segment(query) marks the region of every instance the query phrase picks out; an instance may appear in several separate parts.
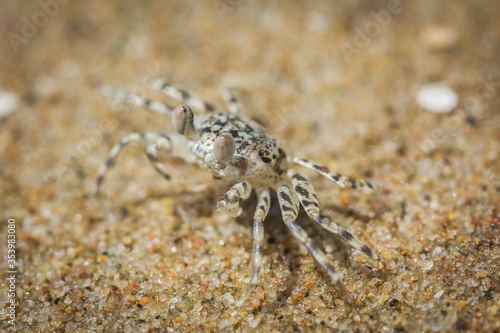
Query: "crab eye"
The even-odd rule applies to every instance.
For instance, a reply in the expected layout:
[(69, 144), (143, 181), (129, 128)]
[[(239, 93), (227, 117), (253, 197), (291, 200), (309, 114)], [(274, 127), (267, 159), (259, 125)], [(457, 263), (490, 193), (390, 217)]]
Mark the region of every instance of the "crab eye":
[(236, 149), (236, 144), (234, 139), (232, 135), (228, 134), (221, 134), (215, 140), (213, 152), (214, 156), (218, 162), (223, 163), (230, 161), (234, 154)]
[(194, 126), (194, 116), (193, 112), (189, 106), (185, 105), (178, 105), (174, 110), (172, 117), (173, 122), (175, 130), (180, 134), (185, 136), (189, 140), (195, 140), (197, 132)]

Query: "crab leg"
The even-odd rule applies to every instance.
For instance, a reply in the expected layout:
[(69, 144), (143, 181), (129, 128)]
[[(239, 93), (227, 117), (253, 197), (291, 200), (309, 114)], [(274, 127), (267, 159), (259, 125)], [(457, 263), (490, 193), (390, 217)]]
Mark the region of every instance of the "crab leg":
[(216, 107), (200, 98), (192, 94), (178, 88), (170, 84), (166, 79), (159, 77), (155, 77), (151, 83), (153, 88), (157, 89), (161, 91), (166, 95), (175, 99), (182, 101), (198, 110), (206, 112), (211, 112), (216, 111)]
[(299, 210), (299, 201), (296, 195), (292, 191), (289, 185), (283, 184), (278, 189), (278, 198), (282, 213), (282, 217), (285, 223), (296, 239), (306, 246), (316, 260), (326, 271), (332, 280), (338, 287), (345, 296), (346, 300), (350, 302), (349, 295), (340, 281), (342, 277), (341, 274), (336, 273), (325, 255), (317, 245), (307, 234), (304, 229), (297, 224), (295, 220), (296, 220)]
[(231, 88), (227, 88), (222, 91), (222, 96), (225, 101), (228, 105), (229, 112), (236, 114), (240, 113), (242, 110), (242, 106), (241, 101), (238, 99), (236, 90)]
[(166, 104), (148, 99), (143, 98), (139, 96), (133, 94), (124, 90), (118, 89), (108, 86), (102, 86), (100, 92), (118, 102), (125, 103), (129, 103), (138, 106), (144, 107), (158, 114), (165, 116), (171, 116), (174, 108)]
[(111, 150), (108, 158), (99, 170), (94, 189), (94, 194), (98, 196), (99, 189), (104, 179), (104, 177), (108, 169), (114, 166), (117, 157), (124, 147), (131, 142), (145, 141), (149, 144), (145, 151), (145, 153), (151, 163), (159, 173), (163, 175), (167, 179), (171, 178), (161, 167), (161, 163), (158, 162), (158, 150), (169, 150), (171, 147), (171, 140), (167, 135), (155, 133), (132, 133), (122, 138), (119, 143), (114, 146)]
[(363, 180), (357, 180), (351, 179), (325, 167), (316, 165), (316, 164), (309, 160), (295, 157), (288, 157), (287, 159), (289, 163), (294, 163), (315, 171), (319, 173), (329, 179), (335, 182), (342, 187), (348, 186), (353, 189), (361, 189), (366, 191), (370, 191), (374, 189), (373, 185), (367, 181)]
[(320, 215), (318, 200), (312, 184), (304, 177), (293, 170), (288, 170), (288, 177), (291, 178), (293, 187), (297, 196), (307, 215), (319, 224), (325, 229), (332, 233), (337, 234), (345, 241), (369, 257), (374, 260), (378, 260), (378, 256), (365, 244), (346, 230), (343, 229), (325, 216)]
[(229, 191), (224, 194), (224, 199), (217, 204), (217, 209), (220, 211), (225, 212), (231, 216), (235, 217), (239, 215), (239, 206), (240, 200), (246, 199), (250, 196), (252, 188), (249, 182), (244, 181), (239, 183), (238, 183), (231, 187)]
[(270, 207), (270, 194), (267, 189), (261, 191), (254, 216), (253, 235), (253, 253), (252, 268), (251, 279), (248, 287), (244, 297), (237, 303), (237, 306), (241, 306), (246, 299), (247, 299), (258, 282), (258, 278), (262, 263), (262, 253), (264, 237), (264, 232), (263, 221), (267, 215)]

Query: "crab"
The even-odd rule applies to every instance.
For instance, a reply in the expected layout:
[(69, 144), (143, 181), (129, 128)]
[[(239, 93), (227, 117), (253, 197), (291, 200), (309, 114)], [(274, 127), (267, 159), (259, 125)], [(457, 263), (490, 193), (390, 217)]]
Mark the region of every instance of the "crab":
[[(222, 94), (228, 106), (227, 111), (219, 109), (196, 96), (177, 88), (164, 79), (156, 77), (151, 81), (153, 88), (160, 90), (168, 96), (184, 103), (175, 108), (163, 103), (143, 98), (125, 91), (106, 86), (101, 89), (103, 93), (118, 101), (144, 107), (158, 114), (171, 117), (176, 132), (171, 135), (156, 133), (134, 133), (126, 136), (112, 148), (106, 162), (99, 170), (95, 185), (94, 193), (98, 195), (100, 187), (108, 169), (114, 165), (118, 155), (126, 145), (132, 142), (147, 142), (145, 154), (155, 169), (166, 179), (171, 179), (157, 157), (162, 150), (173, 154), (175, 148), (192, 154), (182, 154), (188, 162), (197, 163), (201, 168), (210, 172), (215, 180), (224, 180), (231, 186), (217, 205), (217, 210), (235, 217), (241, 213), (240, 202), (250, 197), (253, 188), (256, 192), (258, 200), (253, 223), (253, 252), (250, 281), (244, 296), (237, 304), (241, 305), (248, 298), (257, 284), (263, 257), (264, 228), (263, 223), (269, 211), (271, 202), (271, 188), (277, 195), (283, 221), (296, 239), (305, 246), (350, 303), (350, 299), (341, 281), (343, 275), (335, 271), (324, 253), (296, 221), (301, 206), (308, 216), (326, 230), (341, 237), (346, 242), (373, 260), (378, 260), (378, 256), (363, 242), (321, 213), (317, 196), (310, 181), (289, 166), (296, 165), (311, 169), (341, 186), (371, 191), (374, 187), (370, 182), (363, 180), (354, 180), (306, 159), (288, 156), (278, 141), (260, 125), (241, 114), (242, 106), (233, 89), (225, 89)], [(203, 112), (195, 118), (191, 108)]]

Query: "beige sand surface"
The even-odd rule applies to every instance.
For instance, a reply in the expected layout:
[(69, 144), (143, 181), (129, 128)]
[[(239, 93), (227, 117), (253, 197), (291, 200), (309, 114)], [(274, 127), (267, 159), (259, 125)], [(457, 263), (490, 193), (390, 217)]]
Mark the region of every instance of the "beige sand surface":
[[(2, 331), (83, 332), (291, 331), (408, 332), (500, 332), (500, 163), (500, 29), (498, 1), (264, 1), (256, 0), (152, 1), (3, 1), (0, 5), (0, 90), (15, 93), (21, 104), (12, 114), (0, 117), (0, 273), (0, 326)], [(312, 172), (301, 169), (314, 183), (324, 212), (373, 248), (382, 258), (375, 264), (300, 214), (299, 221), (325, 251), (335, 269), (341, 272), (354, 304), (346, 304), (323, 270), (283, 225), (276, 203), (265, 223), (264, 265), (258, 287), (241, 309), (235, 306), (248, 285), (252, 243), (251, 220), (256, 201), (254, 196), (243, 205), (244, 215), (235, 219), (219, 214), (214, 206), (225, 191), (202, 170), (171, 160), (172, 181), (166, 182), (150, 167), (140, 144), (127, 148), (103, 184), (103, 205), (89, 197), (97, 172), (112, 146), (128, 133), (140, 131), (172, 132), (171, 121), (132, 106), (116, 105), (98, 92), (99, 85), (111, 84), (176, 105), (146, 85), (151, 74), (164, 75), (210, 101), (224, 105), (218, 90), (227, 85), (240, 87), (247, 114), (268, 129), (286, 147), (288, 154), (309, 158), (349, 176), (369, 179), (382, 188), (371, 195), (341, 188)], [(458, 106), (450, 113), (436, 114), (424, 110), (414, 100), (419, 87), (432, 82), (443, 82), (458, 95)], [(9, 270), (6, 259), (9, 218), (15, 219), (17, 260), (15, 324), (9, 325)]]

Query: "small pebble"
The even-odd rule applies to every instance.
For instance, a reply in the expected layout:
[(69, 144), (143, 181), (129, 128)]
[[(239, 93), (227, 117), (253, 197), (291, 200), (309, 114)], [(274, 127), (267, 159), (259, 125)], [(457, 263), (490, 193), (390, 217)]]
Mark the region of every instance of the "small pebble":
[(17, 95), (11, 92), (3, 90), (0, 90), (0, 118), (6, 117), (14, 112), (19, 108), (20, 104), (19, 97), (18, 99)]
[(227, 319), (223, 318), (225, 319), (222, 319), (220, 323), (219, 328), (224, 329), (222, 328), (226, 328), (230, 326), (231, 326), (231, 322)]
[(399, 301), (396, 299), (392, 299), (389, 303), (390, 306), (395, 306), (399, 304)]
[(426, 260), (424, 261), (423, 261), (418, 264), (420, 268), (424, 271), (426, 271), (430, 270), (433, 266), (434, 265), (432, 261), (430, 260)]
[(296, 293), (298, 294), (295, 294), (292, 296), (295, 302), (301, 302), (304, 298), (304, 294), (300, 293)]
[(438, 246), (433, 250), (433, 253), (435, 256), (441, 254), (442, 252), (442, 247)]
[(442, 296), (443, 292), (443, 290), (440, 290), (442, 291), (438, 291), (435, 295), (434, 298), (438, 299), (439, 298)]
[(230, 303), (232, 303), (234, 300), (232, 295), (228, 292), (224, 294), (223, 297), (225, 299)]
[(458, 96), (451, 88), (446, 85), (438, 83), (433, 83), (431, 84), (425, 85), (420, 88), (417, 93), (416, 99), (418, 104), (423, 108), (430, 112), (435, 113), (446, 113), (450, 112), (457, 106), (458, 102)]
[(446, 26), (440, 25), (429, 25), (424, 28), (420, 36), (420, 38), (425, 45), (429, 48), (433, 50), (444, 50), (449, 48), (454, 45), (457, 41), (458, 37), (456, 31)]
[(382, 303), (388, 300), (389, 296), (387, 295), (381, 295), (377, 301), (378, 303)]
[(133, 244), (134, 240), (131, 236), (125, 236), (122, 241), (123, 244), (127, 246), (131, 246)]
[(260, 321), (261, 320), (256, 320), (253, 315), (249, 315), (247, 318), (248, 323), (250, 327), (255, 328), (256, 328)]

